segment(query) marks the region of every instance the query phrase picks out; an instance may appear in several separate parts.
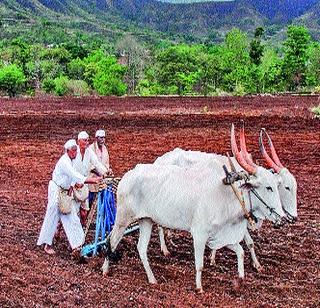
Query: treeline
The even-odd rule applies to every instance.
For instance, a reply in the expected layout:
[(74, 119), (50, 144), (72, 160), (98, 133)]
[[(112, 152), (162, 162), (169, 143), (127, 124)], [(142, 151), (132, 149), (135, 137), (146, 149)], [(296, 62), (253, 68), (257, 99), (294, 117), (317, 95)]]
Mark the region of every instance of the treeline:
[(238, 29), (230, 30), (221, 44), (204, 44), (190, 45), (161, 42), (154, 47), (146, 46), (130, 35), (123, 36), (112, 48), (106, 48), (104, 44), (88, 44), (78, 41), (71, 41), (67, 43), (46, 45), (40, 44), (30, 44), (20, 38), (0, 43), (0, 90), (3, 95), (14, 96), (21, 93), (29, 95), (40, 93), (49, 93), (57, 95), (88, 95), (92, 94), (107, 95), (220, 95), (227, 94), (240, 95), (260, 93), (275, 93), (291, 91), (320, 91), (320, 44), (312, 39), (307, 29), (302, 26), (290, 25), (287, 30), (287, 37), (278, 48), (267, 45), (263, 40), (264, 28), (257, 28), (252, 39), (248, 38), (247, 34)]

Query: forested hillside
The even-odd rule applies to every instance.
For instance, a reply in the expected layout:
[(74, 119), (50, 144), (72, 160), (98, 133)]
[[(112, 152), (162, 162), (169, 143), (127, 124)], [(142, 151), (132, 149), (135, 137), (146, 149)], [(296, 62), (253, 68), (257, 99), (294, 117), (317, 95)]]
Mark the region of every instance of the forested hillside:
[[(4, 35), (9, 36), (32, 29), (34, 24), (39, 25), (39, 19), (44, 19), (57, 24), (73, 31), (86, 31), (113, 38), (117, 35), (117, 31), (142, 32), (140, 28), (164, 32), (163, 36), (169, 36), (189, 42), (200, 42), (208, 38), (217, 42), (222, 41), (226, 33), (235, 27), (247, 32), (251, 33), (259, 26), (264, 26), (266, 35), (271, 39), (277, 39), (277, 33), (296, 20), (304, 24), (311, 23), (308, 17), (317, 18), (312, 20), (311, 34), (318, 39), (320, 34), (319, 4), (317, 0), (252, 0), (214, 1), (179, 4), (150, 0), (2, 0), (0, 4), (1, 24), (6, 26)], [(11, 29), (14, 23), (15, 29)]]
[(14, 96), (21, 93), (31, 95), (46, 93), (61, 95), (87, 95), (91, 94), (108, 95), (239, 95), (261, 93), (274, 93), (290, 91), (320, 91), (320, 38), (313, 34), (318, 33), (320, 5), (312, 0), (297, 0), (294, 5), (285, 0), (268, 1), (275, 6), (264, 6), (263, 1), (244, 0), (183, 4), (179, 5), (152, 0), (50, 0), (3, 0), (0, 4), (1, 19), (0, 24), (0, 91), (2, 95)]

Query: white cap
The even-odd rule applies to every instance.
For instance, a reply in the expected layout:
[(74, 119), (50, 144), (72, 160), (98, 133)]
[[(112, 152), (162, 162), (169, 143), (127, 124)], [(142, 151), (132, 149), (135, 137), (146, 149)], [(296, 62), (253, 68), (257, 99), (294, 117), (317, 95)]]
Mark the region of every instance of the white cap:
[(106, 135), (104, 130), (97, 130), (95, 134), (95, 137), (105, 137), (105, 135)]
[(81, 131), (78, 135), (78, 140), (81, 139), (85, 139), (89, 138), (89, 136), (87, 132), (85, 131)]
[(64, 145), (64, 149), (67, 150), (75, 146), (77, 146), (76, 140), (74, 139), (69, 139)]

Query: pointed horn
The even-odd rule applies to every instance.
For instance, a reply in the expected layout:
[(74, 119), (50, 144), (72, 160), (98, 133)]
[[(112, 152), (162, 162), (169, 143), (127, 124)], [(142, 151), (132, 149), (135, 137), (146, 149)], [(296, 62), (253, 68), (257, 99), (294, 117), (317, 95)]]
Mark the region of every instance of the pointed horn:
[(255, 174), (257, 170), (257, 168), (250, 165), (246, 162), (244, 158), (239, 151), (236, 142), (234, 128), (234, 124), (232, 124), (231, 131), (231, 146), (232, 152), (238, 163), (248, 172), (252, 174)]
[(264, 146), (263, 141), (263, 129), (261, 129), (260, 132), (259, 141), (259, 145), (260, 151), (262, 155), (266, 161), (266, 162), (268, 166), (269, 167), (273, 169), (274, 169), (278, 174), (281, 169), (270, 157), (267, 153)]
[(235, 167), (232, 161), (228, 152), (227, 153), (228, 161), (231, 168), (232, 172), (236, 172), (235, 173), (237, 172)]
[(277, 154), (272, 141), (271, 138), (267, 132), (265, 128), (263, 128), (263, 131), (266, 135), (268, 139), (268, 141), (270, 148), (273, 161), (281, 168), (285, 168), (284, 167), (280, 161)]
[(244, 157), (244, 158), (248, 164), (254, 167), (256, 167), (256, 165), (253, 161), (250, 155), (247, 150), (245, 137), (244, 128), (244, 121), (242, 121), (242, 126), (240, 132), (240, 144), (241, 152)]

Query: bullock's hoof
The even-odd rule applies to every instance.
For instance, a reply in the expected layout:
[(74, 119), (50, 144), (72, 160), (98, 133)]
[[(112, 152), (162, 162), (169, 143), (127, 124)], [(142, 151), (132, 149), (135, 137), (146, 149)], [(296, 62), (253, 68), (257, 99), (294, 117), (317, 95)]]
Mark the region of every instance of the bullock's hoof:
[(218, 265), (216, 263), (214, 258), (213, 261), (211, 258), (210, 262), (210, 266), (215, 267)]
[(111, 261), (116, 263), (117, 262), (122, 258), (122, 254), (120, 252), (116, 251), (114, 252), (109, 253), (108, 257)]
[(149, 282), (150, 284), (155, 285), (157, 284), (157, 280), (154, 278), (155, 279), (150, 279)]
[(241, 278), (237, 278), (235, 279), (234, 279), (233, 283), (233, 287), (235, 292), (239, 292), (243, 284), (243, 279)]
[(197, 288), (196, 291), (197, 294), (203, 294), (204, 292), (202, 286), (201, 288)]
[(254, 265), (254, 266), (258, 273), (263, 273), (264, 271), (264, 267), (259, 264), (260, 265)]
[(171, 256), (170, 255), (170, 251), (166, 250), (163, 250), (162, 252), (165, 257)]
[(109, 260), (105, 259), (104, 263), (103, 264), (101, 270), (102, 268), (102, 274), (103, 276), (107, 276), (109, 273), (110, 264), (109, 266)]

